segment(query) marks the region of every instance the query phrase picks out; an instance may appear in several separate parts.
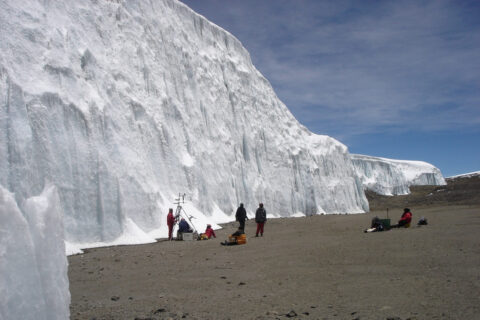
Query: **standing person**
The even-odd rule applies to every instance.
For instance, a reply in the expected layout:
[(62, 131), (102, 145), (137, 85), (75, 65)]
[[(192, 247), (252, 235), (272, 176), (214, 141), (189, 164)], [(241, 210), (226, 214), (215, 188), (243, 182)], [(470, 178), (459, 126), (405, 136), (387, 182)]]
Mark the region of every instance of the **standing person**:
[(239, 230), (243, 231), (244, 233), (245, 225), (245, 220), (248, 219), (243, 203), (240, 203), (240, 205), (236, 212), (236, 221), (240, 222), (239, 223)]
[(264, 208), (263, 203), (261, 203), (260, 202), (259, 207), (256, 211), (255, 220), (257, 224), (256, 236), (257, 238), (259, 234), (259, 232), (262, 237), (263, 235), (264, 229), (264, 225), (267, 220), (266, 211)]
[(391, 226), (391, 228), (399, 228), (403, 227), (408, 228), (410, 225), (412, 217), (412, 213), (411, 213), (409, 208), (405, 208), (400, 220), (399, 219), (398, 224)]
[(172, 240), (172, 236), (173, 228), (175, 223), (175, 219), (173, 214), (173, 210), (174, 209), (170, 208), (168, 213), (167, 216), (168, 234), (168, 239), (171, 240)]

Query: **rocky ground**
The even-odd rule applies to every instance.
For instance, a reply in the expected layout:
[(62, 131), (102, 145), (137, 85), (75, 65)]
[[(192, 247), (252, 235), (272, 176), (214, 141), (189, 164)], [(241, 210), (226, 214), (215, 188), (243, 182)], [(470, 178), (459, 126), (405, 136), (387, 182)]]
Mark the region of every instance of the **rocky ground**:
[[(369, 196), (373, 211), (367, 214), (351, 215), (329, 215), (300, 218), (272, 219), (267, 222), (264, 237), (254, 238), (254, 222), (247, 222), (247, 245), (226, 247), (219, 244), (235, 230), (236, 224), (232, 223), (217, 231), (217, 239), (191, 242), (161, 241), (153, 244), (90, 249), (84, 254), (69, 257), (69, 275), (72, 298), (71, 319), (329, 319), (480, 319), (480, 217), (480, 179), (464, 181), (449, 181), (447, 186), (414, 188), (411, 196), (393, 197)], [(386, 217), (386, 208), (389, 207), (389, 217), (396, 221), (406, 205), (411, 208), (416, 222), (422, 216), (428, 219), (429, 225), (376, 233), (362, 233), (374, 216)]]
[(480, 204), (480, 175), (476, 175), (470, 177), (446, 178), (447, 185), (443, 186), (417, 186), (411, 187), (411, 193), (407, 195), (391, 197), (392, 196), (382, 196), (370, 191), (366, 192), (369, 202), (371, 210), (386, 210), (387, 208), (412, 207), (446, 206), (459, 205), (473, 205)]

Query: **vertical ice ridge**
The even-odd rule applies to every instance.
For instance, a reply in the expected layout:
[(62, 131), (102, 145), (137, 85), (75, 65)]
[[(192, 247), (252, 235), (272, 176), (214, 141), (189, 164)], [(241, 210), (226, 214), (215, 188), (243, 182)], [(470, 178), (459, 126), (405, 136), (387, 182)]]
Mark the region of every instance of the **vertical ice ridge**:
[(419, 161), (396, 160), (369, 156), (361, 155), (351, 155), (353, 164), (356, 172), (364, 188), (374, 191), (381, 194), (393, 195), (406, 194), (410, 192), (410, 186), (417, 185), (443, 185), (446, 183), (439, 169), (430, 164)]
[(65, 254), (65, 244), (63, 238), (63, 216), (56, 188), (52, 186), (46, 186), (41, 195), (26, 199), (19, 208), (12, 194), (0, 186), (0, 248), (0, 274), (3, 278), (0, 282), (0, 291), (2, 295), (0, 302), (0, 319), (6, 319), (21, 318), (27, 320), (64, 320), (69, 318), (70, 294), (68, 288), (68, 264)]

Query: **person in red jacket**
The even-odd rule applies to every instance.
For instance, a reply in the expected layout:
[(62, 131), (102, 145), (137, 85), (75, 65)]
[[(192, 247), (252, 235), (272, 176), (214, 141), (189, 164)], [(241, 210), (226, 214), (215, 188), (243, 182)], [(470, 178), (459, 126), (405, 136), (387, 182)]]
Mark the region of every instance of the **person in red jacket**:
[(172, 240), (172, 236), (173, 228), (175, 223), (175, 219), (173, 214), (173, 210), (174, 209), (170, 208), (167, 217), (167, 223), (169, 231), (168, 232), (168, 239), (171, 240)]
[(390, 227), (395, 228), (408, 227), (409, 226), (412, 219), (412, 213), (411, 213), (409, 208), (405, 208), (400, 220), (399, 219), (398, 224), (392, 226)]
[(214, 231), (210, 224), (208, 224), (205, 231), (205, 234), (208, 238), (209, 239), (213, 236), (215, 239), (216, 237), (215, 233)]

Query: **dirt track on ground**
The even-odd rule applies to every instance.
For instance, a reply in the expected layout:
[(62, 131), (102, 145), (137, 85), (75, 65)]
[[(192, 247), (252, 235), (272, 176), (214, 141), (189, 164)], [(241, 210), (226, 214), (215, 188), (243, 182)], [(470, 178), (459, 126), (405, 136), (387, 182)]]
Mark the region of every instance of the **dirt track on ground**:
[[(422, 216), (428, 219), (430, 225), (368, 234), (362, 232), (374, 216), (386, 217), (385, 210), (356, 215), (330, 215), (299, 218), (271, 219), (266, 224), (264, 237), (254, 238), (254, 222), (248, 221), (246, 228), (248, 239), (246, 245), (225, 247), (219, 243), (235, 230), (236, 224), (229, 224), (217, 232), (217, 239), (191, 242), (163, 241), (153, 244), (92, 249), (85, 254), (69, 257), (70, 288), (72, 296), (71, 319), (284, 319), (288, 318), (305, 319), (480, 319), (480, 204), (471, 206), (411, 207), (415, 222)], [(390, 208), (388, 215), (396, 220), (403, 211), (399, 208)]]

